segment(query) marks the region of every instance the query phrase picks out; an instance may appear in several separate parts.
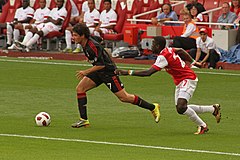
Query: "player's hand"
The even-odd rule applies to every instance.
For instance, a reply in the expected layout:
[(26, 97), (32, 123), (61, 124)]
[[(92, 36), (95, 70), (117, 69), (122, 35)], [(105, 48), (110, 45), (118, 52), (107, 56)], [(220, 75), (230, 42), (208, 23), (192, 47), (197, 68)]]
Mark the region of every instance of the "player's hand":
[(203, 67), (203, 64), (200, 62), (196, 62), (195, 61), (194, 66), (201, 68)]
[(117, 75), (129, 75), (128, 72), (128, 70), (118, 70), (118, 69), (115, 71)]
[(76, 76), (78, 80), (80, 80), (86, 75), (84, 71), (77, 71)]

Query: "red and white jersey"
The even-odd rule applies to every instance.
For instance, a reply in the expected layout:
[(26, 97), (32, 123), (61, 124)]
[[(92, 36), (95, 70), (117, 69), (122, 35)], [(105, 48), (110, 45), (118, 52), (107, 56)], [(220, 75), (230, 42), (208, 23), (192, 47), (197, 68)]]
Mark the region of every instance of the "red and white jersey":
[(88, 1), (84, 1), (86, 2), (83, 2), (82, 7), (82, 12), (86, 13), (89, 9), (88, 5)]
[(166, 48), (161, 51), (152, 67), (159, 71), (164, 68), (170, 74), (174, 80), (175, 85), (177, 85), (182, 81), (185, 79), (190, 79), (194, 80), (198, 77), (196, 75), (186, 64), (175, 52), (174, 48)]
[[(55, 20), (60, 19), (62, 19), (64, 21), (67, 16), (67, 9), (66, 11), (65, 7), (63, 7), (59, 9), (58, 8), (54, 8), (50, 11), (50, 15), (49, 16)], [(59, 29), (61, 29), (62, 25), (58, 25)]]
[(116, 25), (117, 19), (117, 15), (115, 11), (111, 8), (107, 13), (106, 10), (103, 10), (101, 13), (100, 17), (100, 21), (102, 22), (100, 27), (104, 27), (112, 25)]
[(79, 16), (79, 12), (77, 7), (74, 1), (72, 0), (70, 0), (71, 6), (72, 4), (71, 17), (75, 17)]
[(47, 7), (46, 7), (42, 9), (40, 8), (39, 8), (35, 11), (33, 19), (35, 19), (35, 24), (39, 24), (43, 22), (48, 16), (50, 12), (50, 9)]
[(100, 22), (99, 21), (100, 14), (98, 10), (94, 9), (91, 13), (89, 9), (84, 15), (84, 21), (86, 24), (86, 26), (89, 26), (87, 27), (92, 26), (95, 24)]
[(18, 21), (22, 21), (30, 17), (31, 18), (33, 18), (34, 13), (34, 9), (29, 6), (27, 8), (23, 9), (23, 7), (17, 9), (15, 13), (14, 19), (17, 19)]

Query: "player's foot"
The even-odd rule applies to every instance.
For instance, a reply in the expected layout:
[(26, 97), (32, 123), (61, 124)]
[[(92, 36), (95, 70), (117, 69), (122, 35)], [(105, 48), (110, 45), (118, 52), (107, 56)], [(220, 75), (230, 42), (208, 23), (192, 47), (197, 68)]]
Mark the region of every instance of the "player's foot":
[(84, 119), (80, 118), (80, 120), (72, 124), (73, 129), (74, 128), (87, 127), (90, 125), (89, 121)]
[(82, 52), (81, 48), (77, 48), (72, 52), (74, 53), (78, 53)]
[(207, 126), (206, 127), (200, 126), (198, 126), (198, 128), (197, 132), (193, 133), (196, 134), (204, 134), (209, 130)]
[(72, 49), (70, 48), (66, 48), (62, 51), (65, 53), (72, 53)]
[(160, 105), (156, 103), (153, 103), (154, 107), (155, 106), (154, 110), (151, 111), (155, 121), (157, 124), (160, 120)]
[(220, 106), (220, 104), (214, 104), (213, 106), (215, 110), (214, 109), (213, 115), (215, 116), (217, 123), (219, 123), (221, 119)]
[(8, 46), (8, 50), (12, 50), (16, 49), (16, 44), (14, 42), (9, 48)]

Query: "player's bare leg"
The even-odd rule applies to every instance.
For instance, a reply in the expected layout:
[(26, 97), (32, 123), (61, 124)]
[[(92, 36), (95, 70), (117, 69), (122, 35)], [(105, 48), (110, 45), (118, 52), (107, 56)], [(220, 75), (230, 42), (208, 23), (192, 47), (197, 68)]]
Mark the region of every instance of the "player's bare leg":
[(115, 93), (115, 94), (119, 99), (120, 101), (128, 103), (131, 103), (140, 107), (143, 108), (147, 109), (151, 111), (154, 117), (155, 122), (158, 123), (160, 119), (160, 105), (159, 105), (155, 103), (153, 104), (149, 103), (136, 95), (130, 94), (125, 91), (125, 89), (122, 89), (122, 90)]
[(90, 125), (87, 115), (87, 97), (86, 93), (87, 91), (92, 89), (92, 88), (96, 87), (96, 85), (90, 78), (86, 77), (84, 77), (79, 83), (76, 88), (77, 94), (78, 106), (80, 117), (80, 118), (77, 122), (72, 124), (72, 126), (73, 128), (86, 127)]

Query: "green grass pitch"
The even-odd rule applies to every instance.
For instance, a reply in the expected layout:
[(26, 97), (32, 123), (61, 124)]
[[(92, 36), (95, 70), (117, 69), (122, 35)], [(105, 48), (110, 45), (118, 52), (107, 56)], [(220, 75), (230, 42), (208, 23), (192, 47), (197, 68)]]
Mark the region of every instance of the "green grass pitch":
[[(199, 78), (198, 87), (190, 103), (195, 104), (207, 104), (220, 103), (222, 106), (222, 120), (220, 124), (216, 124), (215, 119), (211, 114), (204, 114), (200, 115), (207, 123), (210, 129), (208, 133), (204, 135), (193, 135), (197, 128), (187, 117), (178, 115), (175, 109), (174, 102), (174, 91), (175, 87), (171, 78), (166, 72), (160, 72), (150, 77), (140, 77), (122, 76), (121, 80), (124, 84), (127, 91), (136, 94), (150, 102), (156, 102), (161, 104), (161, 121), (156, 125), (150, 112), (130, 104), (126, 104), (122, 103), (103, 85), (88, 92), (88, 114), (91, 125), (89, 128), (84, 128), (74, 129), (69, 126), (78, 119), (78, 113), (75, 88), (78, 82), (75, 76), (76, 71), (88, 68), (88, 64), (84, 62), (60, 61), (4, 58), (0, 58), (0, 160), (27, 160), (54, 159), (73, 160), (77, 159), (94, 160), (152, 160), (156, 159), (169, 160), (184, 160), (188, 159), (201, 160), (224, 160), (228, 159), (235, 160), (240, 159), (240, 72), (236, 71), (212, 70), (196, 70)], [(49, 127), (36, 127), (34, 120), (35, 115), (41, 111), (47, 111), (51, 116), (52, 122)], [(118, 64), (118, 68), (131, 68), (135, 69), (150, 67), (145, 65), (130, 65)]]

